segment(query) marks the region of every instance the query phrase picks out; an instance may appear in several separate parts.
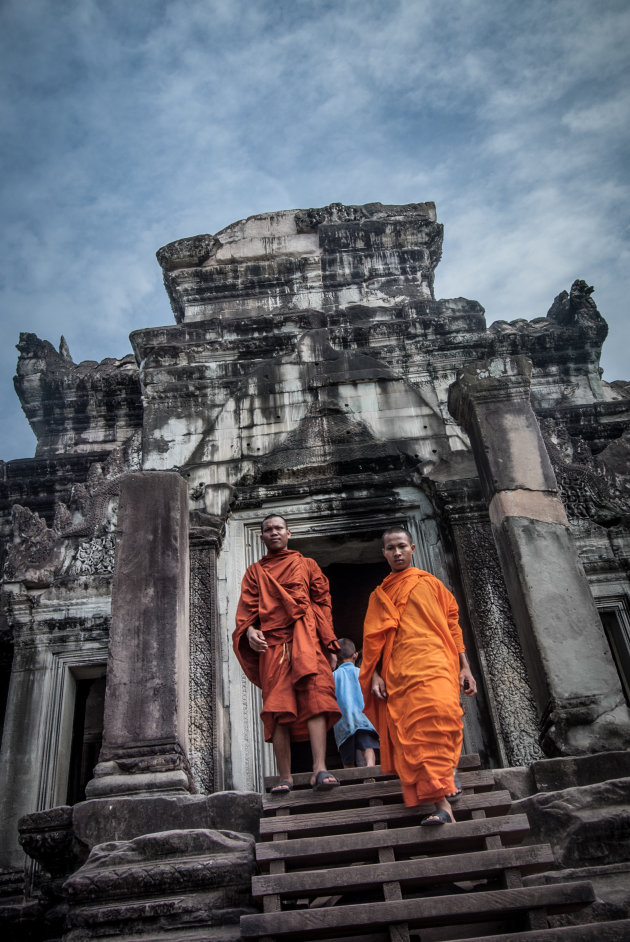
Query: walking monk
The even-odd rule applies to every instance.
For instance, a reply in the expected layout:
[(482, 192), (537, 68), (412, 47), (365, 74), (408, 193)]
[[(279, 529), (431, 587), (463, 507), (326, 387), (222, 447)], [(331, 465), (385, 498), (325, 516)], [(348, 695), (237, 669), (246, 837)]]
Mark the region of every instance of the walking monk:
[(291, 534), (284, 517), (272, 513), (261, 522), (261, 538), (267, 552), (261, 560), (249, 566), (243, 578), (233, 640), (235, 653), (248, 679), (262, 689), (264, 738), (273, 745), (280, 781), (270, 790), (274, 795), (291, 792), (293, 781), (291, 771), (291, 741), (310, 741), (313, 760), (313, 774), (311, 783), (316, 790), (327, 790), (340, 784), (326, 768), (326, 733), (341, 716), (336, 700), (330, 657), (339, 650), (332, 622), (329, 582), (315, 561), (287, 548)]
[(360, 680), (365, 700), (365, 712), (379, 731), (383, 771), (397, 774), (401, 781), (404, 801), (409, 806), (434, 802), (435, 810), (420, 821), (424, 825), (442, 824), (454, 821), (449, 802), (462, 791), (454, 782), (454, 773), (461, 751), (463, 732), (460, 690), (473, 697), (477, 688), (466, 657), (455, 598), (435, 576), (412, 566), (412, 558), (415, 548), (408, 530), (394, 526), (384, 533), (382, 551), (392, 571), (371, 595), (365, 620)]

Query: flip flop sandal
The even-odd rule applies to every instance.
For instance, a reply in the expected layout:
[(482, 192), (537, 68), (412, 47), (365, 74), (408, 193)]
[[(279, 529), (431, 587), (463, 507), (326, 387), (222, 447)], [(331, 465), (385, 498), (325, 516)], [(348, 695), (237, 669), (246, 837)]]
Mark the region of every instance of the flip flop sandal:
[(291, 792), (293, 787), (291, 782), (284, 780), (279, 782), (275, 785), (270, 788), (269, 793), (271, 795), (283, 795), (287, 794)]
[(444, 809), (440, 809), (424, 817), (420, 822), (421, 826), (434, 826), (453, 823), (451, 818), (448, 813)]
[(462, 796), (463, 792), (461, 781), (456, 770), (454, 773), (454, 782), (456, 790), (453, 794), (445, 796), (448, 801), (451, 802), (458, 800)]
[[(323, 770), (316, 774), (316, 781), (312, 787), (314, 791), (328, 791), (340, 785), (340, 783), (331, 772)], [(332, 779), (332, 781), (326, 781), (326, 779)]]

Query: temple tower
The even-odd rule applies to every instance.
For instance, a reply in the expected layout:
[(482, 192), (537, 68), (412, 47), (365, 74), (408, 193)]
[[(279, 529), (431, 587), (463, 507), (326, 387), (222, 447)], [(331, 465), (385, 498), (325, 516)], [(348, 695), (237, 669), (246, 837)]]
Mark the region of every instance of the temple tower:
[[(233, 659), (230, 642), (242, 571), (261, 554), (259, 519), (274, 510), (289, 518), (294, 547), (315, 558), (330, 578), (337, 631), (360, 643), (367, 596), (385, 573), (378, 537), (387, 524), (404, 523), (415, 536), (417, 565), (438, 575), (458, 598), (466, 643), (481, 689), (476, 703), (466, 705), (465, 747), (494, 767), (524, 767), (550, 756), (569, 757), (627, 749), (630, 744), (630, 504), (628, 383), (602, 383), (598, 358), (608, 329), (583, 281), (558, 295), (545, 317), (488, 324), (478, 301), (434, 298), (435, 270), (442, 252), (442, 231), (432, 202), (391, 207), (377, 203), (259, 214), (216, 233), (175, 241), (157, 252), (176, 323), (132, 332), (132, 356), (75, 365), (64, 340), (58, 349), (30, 334), (21, 335), (16, 389), (38, 440), (36, 457), (3, 465), (0, 529), (5, 548), (1, 654), (9, 682), (2, 748), (2, 865), (8, 893), (25, 865), (16, 830), (22, 815), (65, 807), (67, 833), (77, 833), (80, 801), (133, 800), (145, 810), (164, 800), (175, 801), (189, 828), (203, 796), (258, 792), (273, 759), (261, 736), (259, 697)], [(98, 838), (119, 839), (124, 825), (102, 820)], [(154, 564), (160, 585), (151, 586)]]

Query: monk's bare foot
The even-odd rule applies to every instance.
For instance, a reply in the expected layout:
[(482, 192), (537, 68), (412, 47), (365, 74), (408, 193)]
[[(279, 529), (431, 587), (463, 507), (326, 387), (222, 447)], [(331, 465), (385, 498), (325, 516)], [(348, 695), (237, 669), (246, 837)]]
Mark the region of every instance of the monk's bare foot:
[(285, 795), (290, 793), (293, 787), (293, 783), (292, 780), (285, 779), (280, 781), (274, 785), (268, 790), (271, 795)]
[(445, 797), (436, 803), (435, 811), (430, 814), (425, 816), (421, 821), (421, 825), (426, 826), (447, 824), (456, 822), (449, 804)]
[(311, 779), (311, 784), (314, 791), (326, 791), (338, 786), (340, 784), (334, 774), (324, 769), (316, 772)]

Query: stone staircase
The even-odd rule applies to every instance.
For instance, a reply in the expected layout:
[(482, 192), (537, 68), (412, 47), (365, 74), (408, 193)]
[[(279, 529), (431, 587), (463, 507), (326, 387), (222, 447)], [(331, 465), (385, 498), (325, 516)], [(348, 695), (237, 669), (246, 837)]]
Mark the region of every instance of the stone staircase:
[(255, 846), (259, 874), (252, 878), (252, 893), (263, 913), (241, 916), (241, 938), (269, 942), (313, 940), (372, 942), (445, 942), (451, 940), (506, 942), (581, 942), (585, 940), (616, 942), (630, 938), (630, 920), (550, 928), (548, 916), (578, 912), (595, 899), (589, 882), (564, 882), (551, 885), (524, 885), (523, 876), (553, 869), (554, 859), (549, 844), (522, 844), (530, 832), (525, 814), (510, 814), (512, 801), (508, 791), (495, 789), (493, 772), (479, 768), (479, 756), (463, 756), (459, 766), (464, 794), (453, 806), (456, 824), (420, 828), (421, 809), (409, 809), (402, 803), (399, 781), (382, 773), (380, 768), (337, 770), (342, 786), (323, 794), (311, 791), (308, 774), (295, 775), (295, 790), (281, 798), (264, 795), (260, 842)]

